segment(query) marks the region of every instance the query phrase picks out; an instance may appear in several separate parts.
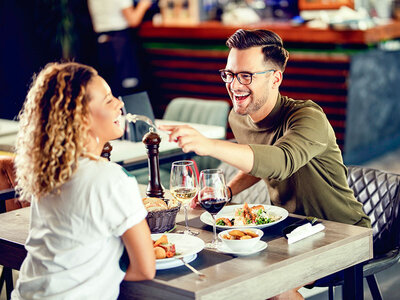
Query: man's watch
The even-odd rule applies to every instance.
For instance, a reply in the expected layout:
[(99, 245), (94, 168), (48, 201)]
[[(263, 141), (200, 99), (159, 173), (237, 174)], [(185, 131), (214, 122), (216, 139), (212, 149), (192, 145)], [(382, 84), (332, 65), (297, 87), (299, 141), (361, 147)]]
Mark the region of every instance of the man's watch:
[(228, 202), (230, 202), (232, 199), (232, 194), (233, 196), (232, 190), (230, 186), (227, 186), (228, 191), (229, 189), (229, 194), (230, 194), (228, 198)]

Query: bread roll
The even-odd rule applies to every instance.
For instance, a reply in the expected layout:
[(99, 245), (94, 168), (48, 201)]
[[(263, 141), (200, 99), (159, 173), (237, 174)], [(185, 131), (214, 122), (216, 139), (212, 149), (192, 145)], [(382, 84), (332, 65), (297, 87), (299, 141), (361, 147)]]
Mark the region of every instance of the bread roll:
[(160, 198), (150, 197), (146, 197), (148, 198), (143, 198), (143, 203), (145, 207), (148, 212), (156, 211), (167, 210), (168, 208), (167, 204), (161, 199)]
[(154, 250), (156, 259), (162, 259), (166, 258), (166, 251), (161, 247), (155, 247)]

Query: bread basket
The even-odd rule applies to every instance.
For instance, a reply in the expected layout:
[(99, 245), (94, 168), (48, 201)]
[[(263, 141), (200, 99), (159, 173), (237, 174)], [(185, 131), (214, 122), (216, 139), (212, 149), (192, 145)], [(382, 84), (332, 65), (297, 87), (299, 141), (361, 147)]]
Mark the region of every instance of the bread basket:
[[(176, 216), (181, 207), (181, 203), (178, 203), (178, 205), (166, 210), (154, 211), (148, 212), (146, 219), (148, 223), (151, 233), (162, 233), (170, 230), (174, 228), (176, 221)], [(168, 204), (169, 199), (162, 199)]]

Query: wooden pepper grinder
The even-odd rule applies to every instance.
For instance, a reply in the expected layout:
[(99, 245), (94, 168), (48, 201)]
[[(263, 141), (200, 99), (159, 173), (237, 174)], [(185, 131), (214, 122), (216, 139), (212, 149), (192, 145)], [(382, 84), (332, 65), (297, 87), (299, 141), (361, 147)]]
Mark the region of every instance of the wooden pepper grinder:
[(101, 155), (101, 157), (103, 157), (109, 160), (110, 161), (111, 152), (113, 148), (112, 147), (110, 143), (108, 142), (104, 145)]
[(162, 188), (161, 184), (159, 168), (159, 146), (161, 139), (159, 135), (150, 128), (148, 133), (143, 136), (142, 142), (144, 143), (147, 150), (148, 159), (149, 177), (149, 181), (146, 193), (149, 197), (163, 198), (164, 194), (163, 188)]

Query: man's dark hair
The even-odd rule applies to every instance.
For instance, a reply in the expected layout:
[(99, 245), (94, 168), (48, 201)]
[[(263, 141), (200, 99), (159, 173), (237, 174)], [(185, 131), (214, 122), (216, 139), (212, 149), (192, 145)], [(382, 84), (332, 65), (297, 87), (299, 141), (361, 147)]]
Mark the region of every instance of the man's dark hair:
[(285, 69), (287, 61), (289, 57), (289, 52), (283, 47), (283, 43), (281, 38), (275, 33), (271, 31), (267, 30), (260, 29), (256, 30), (247, 30), (239, 29), (232, 35), (227, 40), (226, 44), (230, 49), (235, 48), (241, 50), (247, 49), (251, 47), (261, 46), (264, 56), (265, 62), (271, 61), (283, 72)]

